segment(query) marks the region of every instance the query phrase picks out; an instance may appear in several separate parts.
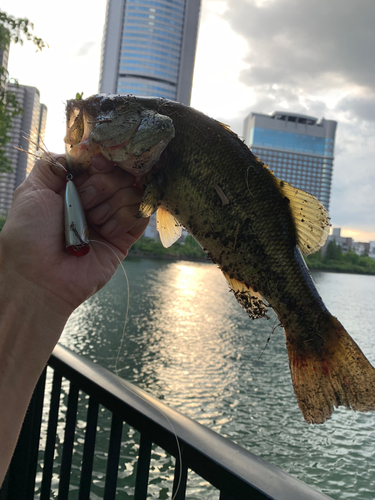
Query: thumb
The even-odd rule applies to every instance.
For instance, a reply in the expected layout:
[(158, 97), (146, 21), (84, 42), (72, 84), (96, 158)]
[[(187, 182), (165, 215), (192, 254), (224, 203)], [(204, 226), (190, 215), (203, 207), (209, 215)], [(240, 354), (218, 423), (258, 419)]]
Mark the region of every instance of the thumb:
[(66, 165), (65, 155), (50, 154), (50, 159), (45, 158), (36, 161), (30, 174), (25, 181), (25, 184), (29, 184), (33, 189), (49, 189), (58, 194), (64, 187), (66, 183), (66, 177), (67, 173), (65, 165)]

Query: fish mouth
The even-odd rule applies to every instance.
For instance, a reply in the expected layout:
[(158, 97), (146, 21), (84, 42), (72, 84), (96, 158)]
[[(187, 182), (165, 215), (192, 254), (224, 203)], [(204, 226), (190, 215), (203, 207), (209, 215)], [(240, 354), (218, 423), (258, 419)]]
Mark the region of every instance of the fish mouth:
[(101, 154), (107, 159), (113, 162), (118, 166), (138, 177), (147, 173), (158, 161), (162, 153), (175, 134), (172, 120), (168, 117), (147, 109), (123, 112), (112, 111), (106, 115), (97, 117), (91, 115), (79, 101), (76, 106), (70, 108), (68, 113), (67, 132), (65, 137), (67, 166), (71, 172), (79, 172), (86, 169), (90, 166), (92, 157), (97, 154)]

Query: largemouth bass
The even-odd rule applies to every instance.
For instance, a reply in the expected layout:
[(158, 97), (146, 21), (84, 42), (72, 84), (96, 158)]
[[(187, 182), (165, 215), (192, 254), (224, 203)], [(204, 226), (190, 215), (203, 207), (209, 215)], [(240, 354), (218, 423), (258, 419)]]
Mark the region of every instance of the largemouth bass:
[(84, 100), (72, 100), (67, 103), (67, 134), (65, 139), (68, 164), (72, 171), (80, 171), (89, 165), (92, 155), (100, 152), (119, 166), (139, 176), (144, 192), (138, 217), (148, 217), (157, 210), (158, 227), (163, 244), (169, 246), (179, 237), (181, 225), (188, 230), (222, 271), (237, 300), (253, 319), (266, 316), (268, 306), (273, 309), (285, 331), (291, 376), (298, 404), (306, 421), (310, 423), (322, 423), (331, 416), (334, 408), (341, 405), (357, 411), (375, 410), (375, 370), (338, 320), (329, 313), (317, 291), (301, 254), (309, 255), (323, 246), (329, 231), (329, 217), (323, 206), (312, 196), (276, 178), (273, 174), (228, 127), (187, 106), (163, 99), (128, 96), (97, 95)]

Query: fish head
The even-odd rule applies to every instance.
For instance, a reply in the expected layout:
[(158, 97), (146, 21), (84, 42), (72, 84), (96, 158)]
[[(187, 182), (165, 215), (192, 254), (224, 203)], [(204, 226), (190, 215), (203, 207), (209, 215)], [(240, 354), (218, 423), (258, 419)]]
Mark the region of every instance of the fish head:
[(97, 95), (84, 100), (70, 100), (67, 104), (67, 132), (65, 137), (67, 165), (72, 172), (81, 171), (89, 167), (93, 155), (101, 153), (107, 159), (115, 162), (117, 166), (138, 176), (144, 175), (156, 164), (160, 156), (175, 134), (174, 126), (172, 119), (144, 106), (133, 97), (125, 96)]

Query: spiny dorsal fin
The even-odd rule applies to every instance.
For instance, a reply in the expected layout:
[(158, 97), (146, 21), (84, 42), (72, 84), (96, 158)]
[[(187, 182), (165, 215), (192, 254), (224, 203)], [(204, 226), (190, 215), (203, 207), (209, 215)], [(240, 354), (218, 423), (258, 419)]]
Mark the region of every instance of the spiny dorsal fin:
[(251, 319), (255, 319), (263, 317), (266, 317), (267, 308), (262, 299), (261, 295), (257, 292), (255, 292), (252, 288), (247, 286), (243, 283), (235, 279), (230, 277), (226, 272), (222, 272), (227, 280), (230, 287), (239, 303), (245, 310), (248, 314)]
[(182, 231), (182, 227), (178, 222), (168, 211), (161, 207), (159, 207), (156, 214), (157, 224), (157, 229), (159, 233), (160, 239), (164, 247), (167, 248), (169, 247), (181, 237)]
[(232, 131), (229, 125), (223, 123), (219, 121), (217, 122), (225, 129), (230, 132), (232, 132)]
[(296, 227), (297, 235), (297, 246), (305, 256), (309, 255), (319, 250), (324, 244), (329, 234), (330, 220), (328, 213), (324, 206), (312, 195), (294, 187), (290, 184), (284, 181), (277, 179), (277, 183), (281, 192), (289, 200), (289, 204)]

